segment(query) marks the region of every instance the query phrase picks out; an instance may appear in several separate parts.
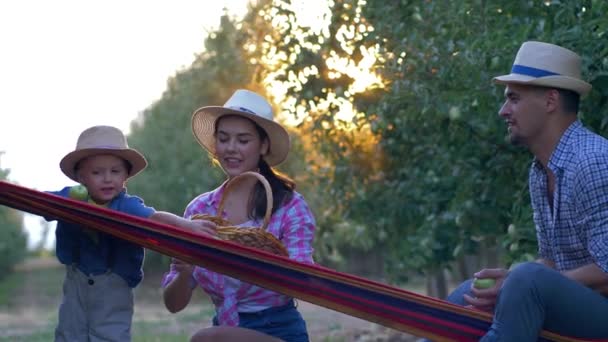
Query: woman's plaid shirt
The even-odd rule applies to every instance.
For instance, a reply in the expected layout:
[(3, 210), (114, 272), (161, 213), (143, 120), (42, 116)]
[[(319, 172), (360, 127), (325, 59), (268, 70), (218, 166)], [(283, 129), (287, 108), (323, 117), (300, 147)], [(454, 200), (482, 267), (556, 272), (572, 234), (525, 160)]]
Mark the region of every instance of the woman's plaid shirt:
[[(217, 316), (220, 325), (229, 325), (236, 326), (239, 322), (238, 312), (245, 312), (258, 311), (269, 307), (284, 305), (292, 298), (221, 274), (197, 266), (193, 274), (192, 286), (195, 287), (197, 282), (211, 298), (216, 306)], [(303, 197), (298, 193), (294, 191), (292, 198), (275, 211), (270, 220), (267, 231), (275, 235), (286, 247), (290, 258), (303, 263), (313, 263), (313, 249), (312, 245), (315, 228), (315, 220)], [(192, 200), (185, 210), (184, 217), (188, 218), (195, 214), (208, 214), (215, 215), (225, 187), (225, 183), (215, 190), (201, 195)], [(178, 274), (171, 268), (163, 280), (164, 287)], [(261, 219), (260, 222), (253, 222), (257, 227), (262, 225)]]

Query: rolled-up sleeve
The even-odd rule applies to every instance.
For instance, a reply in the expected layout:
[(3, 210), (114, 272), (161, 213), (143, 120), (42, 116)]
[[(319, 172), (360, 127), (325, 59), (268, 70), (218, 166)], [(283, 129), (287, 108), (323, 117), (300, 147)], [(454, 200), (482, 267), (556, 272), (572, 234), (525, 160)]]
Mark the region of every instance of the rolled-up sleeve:
[[(162, 278), (161, 283), (162, 288), (164, 288), (175, 279), (179, 273), (175, 270), (175, 266), (171, 263), (169, 271), (164, 274)], [(193, 290), (196, 286), (196, 280), (192, 276), (190, 282), (190, 286)]]
[(283, 233), (281, 239), (287, 250), (291, 259), (305, 263), (313, 263), (313, 242), (315, 230), (315, 222), (314, 217), (311, 211), (301, 195), (295, 193), (293, 198), (286, 206), (284, 215), (281, 224)]
[(591, 154), (579, 166), (575, 183), (575, 189), (577, 209), (582, 220), (583, 233), (587, 241), (587, 245), (588, 251), (594, 259), (596, 263), (604, 272), (608, 273), (608, 155), (601, 153)]

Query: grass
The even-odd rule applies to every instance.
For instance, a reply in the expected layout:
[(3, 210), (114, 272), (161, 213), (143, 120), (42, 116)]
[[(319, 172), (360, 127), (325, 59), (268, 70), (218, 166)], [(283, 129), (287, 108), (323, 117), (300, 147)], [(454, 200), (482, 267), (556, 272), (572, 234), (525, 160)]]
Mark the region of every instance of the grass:
[[(152, 332), (145, 333), (141, 332), (137, 333), (134, 328), (132, 340), (134, 342), (183, 342), (188, 340), (191, 334), (189, 332), (180, 334), (172, 333), (150, 333)], [(26, 342), (44, 342), (53, 341), (54, 337), (54, 325), (42, 331), (38, 331), (30, 334), (16, 335), (4, 337), (0, 337), (0, 341), (13, 342), (21, 341)]]
[(190, 334), (184, 334), (180, 335), (172, 334), (164, 334), (160, 334), (148, 335), (134, 335), (132, 339), (133, 342), (181, 342), (188, 341), (190, 337)]
[[(62, 285), (64, 277), (64, 268), (54, 262), (51, 267), (37, 267), (30, 269), (19, 269), (0, 281), (0, 342), (9, 341), (52, 341), (54, 337), (54, 330), (57, 323), (57, 312), (62, 296)], [(193, 331), (208, 324), (213, 316), (214, 310), (207, 297), (197, 290), (193, 296), (192, 303), (182, 312), (172, 315), (165, 309), (161, 301), (160, 278), (161, 274), (149, 274), (135, 291), (135, 311), (132, 328), (133, 341), (147, 342), (161, 341), (165, 342), (180, 341), (187, 341)]]
[(16, 336), (0, 337), (0, 341), (13, 342), (46, 342), (54, 340), (54, 327), (44, 331), (38, 332), (31, 334), (20, 335)]
[(21, 273), (11, 273), (5, 278), (0, 282), (0, 308), (8, 308), (11, 304), (11, 300), (10, 300), (12, 296), (16, 291), (23, 283), (24, 279), (24, 275)]
[[(47, 259), (44, 264), (33, 267), (23, 267), (0, 281), (0, 342), (9, 341), (53, 341), (58, 308), (61, 301), (64, 268), (52, 259)], [(132, 328), (132, 341), (137, 342), (162, 342), (187, 341), (196, 330), (209, 326), (215, 310), (208, 297), (200, 290), (196, 290), (189, 305), (178, 314), (170, 314), (162, 303), (162, 291), (160, 287), (162, 273), (147, 272), (143, 281), (135, 290), (135, 310)], [(354, 321), (352, 317), (333, 311), (302, 303), (301, 311), (306, 321), (312, 341), (331, 342), (362, 341), (410, 341), (412, 339), (376, 338), (387, 333), (372, 329), (370, 323), (362, 321)]]

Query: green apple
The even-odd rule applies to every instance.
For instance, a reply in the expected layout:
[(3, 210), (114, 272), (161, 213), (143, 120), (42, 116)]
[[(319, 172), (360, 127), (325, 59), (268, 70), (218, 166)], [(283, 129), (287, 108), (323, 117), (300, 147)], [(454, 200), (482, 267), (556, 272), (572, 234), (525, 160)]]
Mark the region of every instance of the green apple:
[(88, 197), (88, 192), (86, 188), (82, 185), (77, 185), (72, 187), (71, 187), (69, 191), (69, 197), (74, 199), (81, 200), (86, 200)]
[(475, 278), (473, 282), (473, 286), (478, 289), (487, 289), (492, 287), (496, 284), (496, 280), (492, 278)]

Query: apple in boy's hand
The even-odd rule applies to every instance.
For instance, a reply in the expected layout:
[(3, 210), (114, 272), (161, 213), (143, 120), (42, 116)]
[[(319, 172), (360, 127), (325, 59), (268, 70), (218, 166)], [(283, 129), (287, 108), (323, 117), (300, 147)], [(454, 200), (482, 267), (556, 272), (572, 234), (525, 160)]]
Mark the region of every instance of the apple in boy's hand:
[(496, 284), (496, 280), (492, 278), (475, 278), (473, 282), (473, 286), (478, 289), (487, 289), (492, 287)]
[(71, 187), (69, 191), (69, 197), (74, 199), (81, 200), (86, 200), (88, 196), (88, 192), (86, 188), (82, 185), (77, 185), (72, 187)]

